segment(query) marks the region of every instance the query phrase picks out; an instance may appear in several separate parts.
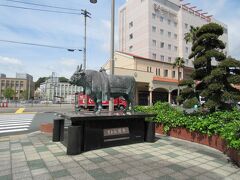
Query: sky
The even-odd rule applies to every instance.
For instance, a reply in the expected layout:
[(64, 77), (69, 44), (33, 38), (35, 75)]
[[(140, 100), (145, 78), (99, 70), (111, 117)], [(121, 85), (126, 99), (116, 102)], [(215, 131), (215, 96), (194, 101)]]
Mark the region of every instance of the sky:
[[(10, 8), (0, 6), (0, 40), (8, 40), (42, 44), (72, 48), (83, 49), (84, 20), (83, 16), (64, 14), (51, 13)], [(27, 73), (33, 76), (35, 81), (40, 77), (50, 76), (52, 72), (56, 72), (57, 76), (64, 76), (69, 78), (75, 70), (76, 66), (83, 63), (83, 53), (78, 51), (70, 52), (64, 49), (56, 49), (0, 42), (0, 73), (4, 73), (9, 77), (15, 77), (16, 72), (23, 73)], [(28, 2), (79, 9), (86, 9), (92, 14), (92, 18), (87, 20), (87, 69), (99, 69), (110, 58), (110, 30), (111, 0), (98, 0), (98, 4), (92, 4), (87, 0), (22, 0), (20, 1)], [(239, 34), (240, 25), (239, 21), (240, 15), (240, 0), (184, 0), (184, 2), (194, 5), (228, 25), (229, 33), (229, 45), (230, 55), (240, 60), (240, 32)], [(116, 49), (118, 44), (117, 9), (124, 4), (126, 0), (116, 0), (116, 35), (115, 39)], [(4, 0), (0, 0), (0, 5), (29, 6)], [(42, 8), (35, 6), (30, 6), (34, 8)]]

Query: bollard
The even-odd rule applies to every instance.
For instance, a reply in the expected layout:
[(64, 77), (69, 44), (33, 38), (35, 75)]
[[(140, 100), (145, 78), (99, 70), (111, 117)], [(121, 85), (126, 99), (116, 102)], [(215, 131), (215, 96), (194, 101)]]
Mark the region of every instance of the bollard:
[(68, 129), (68, 136), (67, 151), (67, 155), (76, 155), (81, 153), (82, 140), (83, 132), (83, 127), (81, 126), (69, 126)]
[(64, 119), (54, 119), (53, 134), (52, 141), (55, 142), (63, 141), (64, 137)]
[(145, 124), (145, 142), (154, 142), (155, 140), (155, 122), (150, 122), (146, 121)]

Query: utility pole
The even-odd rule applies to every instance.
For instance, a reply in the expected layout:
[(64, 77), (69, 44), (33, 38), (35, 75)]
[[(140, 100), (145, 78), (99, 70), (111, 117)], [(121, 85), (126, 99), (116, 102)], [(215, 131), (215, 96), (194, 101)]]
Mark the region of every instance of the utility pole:
[(84, 17), (84, 41), (83, 56), (83, 69), (85, 72), (86, 68), (86, 47), (87, 43), (86, 40), (87, 42), (87, 37), (85, 36), (87, 36), (86, 32), (87, 34), (86, 30), (87, 22), (87, 18), (91, 18), (91, 13), (89, 13), (86, 9), (84, 10), (80, 10), (82, 11), (81, 13)]
[[(84, 17), (84, 41), (83, 56), (83, 70), (86, 71), (86, 52), (87, 38), (87, 34), (86, 30), (87, 24), (87, 18), (91, 18), (91, 13), (89, 13), (86, 9), (84, 10), (80, 10), (82, 11), (81, 13)], [(87, 108), (87, 100), (86, 91), (86, 87), (84, 87), (84, 96), (85, 94), (84, 103), (84, 107)]]
[[(115, 25), (115, 0), (112, 0), (111, 15), (111, 43), (110, 41), (111, 47), (110, 68), (110, 76), (113, 76), (114, 74), (114, 41), (115, 27), (114, 29)], [(114, 111), (114, 98), (110, 98), (109, 105), (109, 111), (112, 112)]]

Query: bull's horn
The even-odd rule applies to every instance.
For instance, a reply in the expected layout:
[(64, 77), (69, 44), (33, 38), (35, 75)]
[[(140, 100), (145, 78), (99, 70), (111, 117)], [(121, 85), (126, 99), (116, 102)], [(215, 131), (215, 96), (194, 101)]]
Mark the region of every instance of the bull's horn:
[(82, 70), (82, 63), (80, 66), (79, 72), (83, 71)]

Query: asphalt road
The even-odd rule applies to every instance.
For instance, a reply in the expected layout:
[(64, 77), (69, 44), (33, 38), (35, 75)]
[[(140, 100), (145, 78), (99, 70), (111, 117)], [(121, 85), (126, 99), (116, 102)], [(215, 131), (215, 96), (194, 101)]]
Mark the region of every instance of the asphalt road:
[(49, 105), (43, 104), (31, 104), (17, 105), (11, 104), (13, 105), (8, 105), (10, 106), (6, 108), (6, 107), (3, 108), (2, 106), (0, 109), (0, 114), (3, 113), (14, 113), (20, 108), (25, 108), (24, 112), (56, 112), (69, 111), (73, 111), (74, 109), (74, 105), (70, 104), (61, 104), (63, 105), (57, 104), (47, 104)]
[[(42, 105), (37, 105), (29, 106), (15, 107), (11, 106), (7, 108), (0, 108), (0, 136), (11, 135), (27, 133), (35, 132), (40, 130), (40, 125), (46, 123), (52, 123), (53, 119), (57, 118), (57, 113), (70, 112), (74, 110), (73, 106), (71, 104), (57, 105), (53, 104), (49, 105)], [(15, 114), (15, 112), (20, 108), (25, 108), (24, 113), (20, 114)]]

